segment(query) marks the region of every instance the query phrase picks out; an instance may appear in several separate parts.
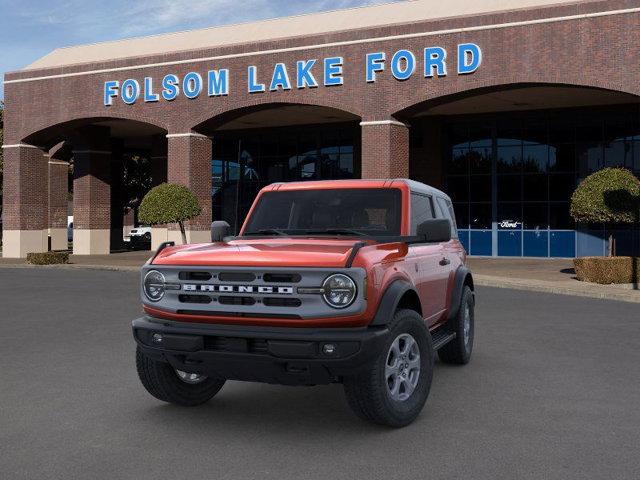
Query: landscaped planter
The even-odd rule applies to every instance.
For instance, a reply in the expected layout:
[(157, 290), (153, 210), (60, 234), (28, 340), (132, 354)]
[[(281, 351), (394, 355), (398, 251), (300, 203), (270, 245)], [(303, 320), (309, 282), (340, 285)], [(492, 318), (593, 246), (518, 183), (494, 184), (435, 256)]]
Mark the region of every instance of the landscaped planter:
[(576, 275), (578, 280), (602, 284), (617, 284), (632, 283), (640, 281), (640, 257), (582, 257), (574, 259), (574, 264)]
[(34, 265), (68, 264), (69, 262), (69, 252), (52, 251), (47, 252), (37, 253), (27, 253), (27, 262)]

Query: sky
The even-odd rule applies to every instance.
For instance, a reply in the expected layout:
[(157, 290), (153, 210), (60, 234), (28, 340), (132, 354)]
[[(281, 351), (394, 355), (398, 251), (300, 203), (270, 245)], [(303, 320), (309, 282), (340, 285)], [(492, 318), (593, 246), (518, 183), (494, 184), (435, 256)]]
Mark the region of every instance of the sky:
[[(112, 0), (108, 2), (93, 0), (69, 0), (63, 1), (41, 0), (0, 0), (0, 75), (23, 68), (56, 48), (161, 33), (178, 31), (307, 13), (383, 3), (388, 3), (394, 0), (156, 0)], [(4, 99), (4, 88), (0, 83), (0, 99)]]

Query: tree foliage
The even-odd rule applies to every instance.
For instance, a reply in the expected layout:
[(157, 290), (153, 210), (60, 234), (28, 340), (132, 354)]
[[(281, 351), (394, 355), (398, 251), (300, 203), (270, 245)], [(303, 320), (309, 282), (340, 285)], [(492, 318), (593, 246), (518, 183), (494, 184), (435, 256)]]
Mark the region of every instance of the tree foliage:
[(202, 210), (195, 195), (186, 187), (180, 185), (164, 183), (155, 187), (148, 192), (143, 199), (140, 206), (138, 215), (141, 222), (147, 224), (153, 225), (173, 223), (178, 223), (182, 235), (183, 243), (186, 243), (186, 236), (184, 228), (184, 222), (193, 218), (201, 214)]
[(122, 195), (123, 205), (126, 207), (136, 209), (140, 204), (143, 198), (151, 187), (151, 163), (148, 157), (138, 155), (127, 154), (123, 156), (123, 170)]
[(571, 215), (576, 222), (593, 223), (633, 223), (638, 221), (638, 210), (640, 206), (640, 180), (633, 175), (630, 171), (623, 168), (606, 168), (590, 175), (581, 182), (571, 197)]

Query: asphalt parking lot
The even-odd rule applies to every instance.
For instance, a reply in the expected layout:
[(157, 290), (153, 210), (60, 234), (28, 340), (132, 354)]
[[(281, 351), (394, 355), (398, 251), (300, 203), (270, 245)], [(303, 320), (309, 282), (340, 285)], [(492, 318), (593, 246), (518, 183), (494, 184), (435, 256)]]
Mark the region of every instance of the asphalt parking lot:
[(638, 451), (640, 440), (640, 307), (636, 304), (483, 287), (478, 290), (476, 344), (473, 361), (466, 367), (437, 366), (430, 398), (419, 420), (402, 431), (367, 425), (350, 412), (340, 385), (319, 387), (284, 387), (228, 382), (219, 395), (203, 407), (185, 409), (163, 404), (147, 394), (137, 380), (129, 322), (139, 314), (136, 273), (107, 271), (1, 268), (0, 273), (0, 479), (193, 479), (197, 478), (232, 479), (502, 479), (640, 478)]

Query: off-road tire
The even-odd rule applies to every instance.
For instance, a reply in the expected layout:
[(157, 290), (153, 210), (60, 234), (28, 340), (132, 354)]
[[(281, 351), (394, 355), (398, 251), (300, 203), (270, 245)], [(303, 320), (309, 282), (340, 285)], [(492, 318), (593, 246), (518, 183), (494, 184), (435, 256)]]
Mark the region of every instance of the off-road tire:
[[(463, 365), (469, 362), (473, 348), (474, 336), (474, 297), (470, 288), (465, 286), (462, 293), (461, 303), (457, 315), (449, 320), (447, 327), (449, 330), (456, 333), (456, 338), (448, 343), (438, 350), (438, 355), (441, 361), (445, 363)], [(468, 311), (470, 325), (470, 329), (466, 342), (465, 339), (465, 317)]]
[(208, 378), (197, 384), (189, 384), (180, 379), (173, 368), (168, 363), (155, 360), (145, 355), (138, 346), (136, 353), (136, 361), (137, 371), (141, 382), (147, 391), (153, 396), (162, 401), (181, 406), (197, 406), (205, 403), (218, 393), (225, 383), (225, 379)]
[[(356, 376), (345, 378), (343, 383), (347, 400), (352, 410), (361, 418), (378, 424), (397, 428), (405, 426), (413, 422), (420, 413), (428, 397), (433, 377), (434, 354), (431, 336), (423, 318), (416, 311), (403, 309), (396, 312), (391, 323), (391, 329), (387, 339), (382, 347), (379, 355)], [(420, 356), (420, 372), (418, 382), (411, 396), (403, 401), (398, 401), (391, 398), (384, 372), (389, 350), (396, 338), (403, 333), (408, 333), (413, 337), (418, 345)]]

